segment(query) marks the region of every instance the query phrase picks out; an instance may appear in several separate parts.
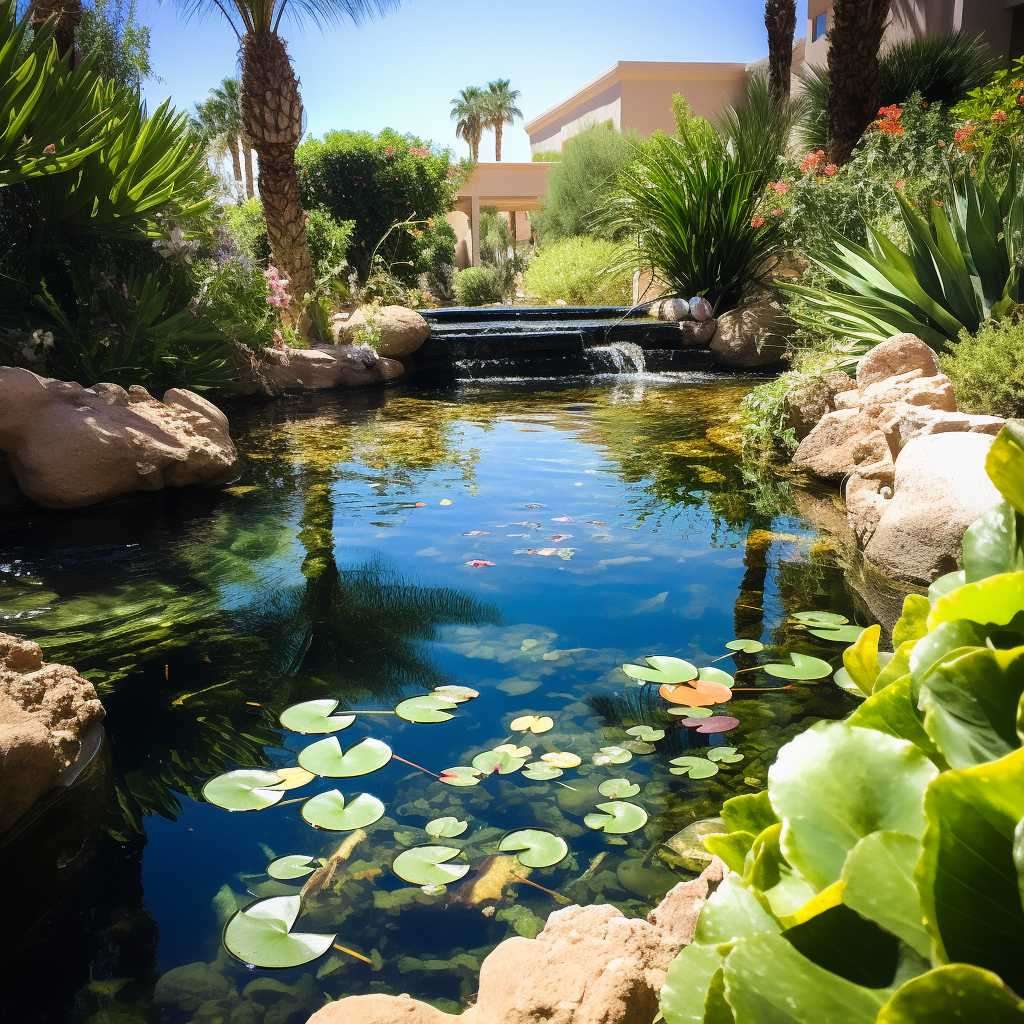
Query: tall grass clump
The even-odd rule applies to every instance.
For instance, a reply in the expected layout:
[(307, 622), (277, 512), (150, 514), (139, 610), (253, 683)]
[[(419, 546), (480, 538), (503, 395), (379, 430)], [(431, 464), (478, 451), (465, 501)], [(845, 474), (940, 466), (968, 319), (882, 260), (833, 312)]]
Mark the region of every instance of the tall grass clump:
[(524, 277), (524, 291), (529, 295), (538, 297), (547, 304), (554, 304), (560, 299), (572, 306), (619, 306), (628, 304), (631, 296), (631, 275), (625, 269), (612, 269), (616, 262), (617, 248), (615, 244), (603, 239), (579, 237), (557, 241), (543, 247), (531, 261)]

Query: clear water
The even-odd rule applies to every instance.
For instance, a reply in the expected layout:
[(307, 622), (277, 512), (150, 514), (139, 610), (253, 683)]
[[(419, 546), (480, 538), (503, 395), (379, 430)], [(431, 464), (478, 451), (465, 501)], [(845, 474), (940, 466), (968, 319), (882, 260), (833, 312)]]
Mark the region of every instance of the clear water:
[[(327, 999), (368, 991), (408, 992), (453, 1012), (473, 994), (481, 958), (508, 934), (532, 934), (559, 902), (542, 890), (507, 878), (491, 900), (472, 905), (458, 889), (429, 897), (392, 875), (389, 862), (406, 845), (426, 841), (425, 821), (448, 812), (469, 820), (470, 830), (453, 842), (479, 867), (504, 831), (527, 826), (551, 827), (570, 843), (570, 859), (529, 879), (576, 902), (610, 901), (630, 915), (643, 915), (675, 881), (693, 876), (664, 842), (692, 822), (713, 816), (727, 797), (761, 788), (777, 748), (816, 719), (846, 714), (851, 700), (829, 681), (764, 692), (738, 690), (727, 708), (742, 724), (724, 738), (745, 756), (710, 780), (669, 775), (667, 762), (703, 740), (667, 716), (654, 693), (627, 685), (620, 664), (655, 652), (708, 663), (736, 635), (839, 660), (839, 649), (800, 633), (786, 614), (814, 606), (854, 614), (829, 542), (791, 512), (784, 490), (744, 477), (731, 418), (749, 384), (667, 376), (580, 382), (493, 382), (438, 393), (399, 389), (290, 400), (234, 414), (242, 477), (225, 491), (159, 493), (72, 513), (25, 512), (0, 524), (0, 628), (40, 640), (49, 659), (69, 662), (95, 681), (108, 710), (110, 778), (0, 856), (3, 885), (21, 923), (4, 937), (3, 961), (23, 982), (0, 991), (0, 1016), (17, 1021), (300, 1023)], [(332, 695), (353, 709), (384, 710), (441, 682), (464, 684), (482, 692), (444, 725), (415, 725), (388, 715), (363, 715), (339, 737), (345, 746), (364, 734), (383, 738), (403, 758), (436, 773), (510, 739), (510, 719), (525, 712), (551, 715), (554, 730), (525, 740), (535, 752), (568, 748), (584, 758), (555, 784), (509, 774), (457, 790), (400, 761), (355, 780), (318, 780), (290, 797), (332, 788), (378, 795), (388, 811), (300, 920), (301, 930), (338, 932), (338, 943), (373, 960), (369, 965), (337, 949), (305, 967), (280, 972), (250, 969), (222, 951), (223, 918), (251, 898), (285, 891), (263, 873), (270, 856), (298, 852), (327, 857), (345, 837), (306, 826), (296, 804), (234, 815), (196, 799), (207, 778), (238, 765), (290, 765), (307, 739), (278, 729), (276, 715), (296, 701)], [(623, 776), (641, 785), (647, 827), (615, 841), (582, 825), (601, 779)], [(630, 740), (625, 728), (640, 723), (666, 727), (667, 738), (623, 765), (593, 768), (597, 748)], [(748, 667), (758, 660), (740, 654), (720, 667)]]

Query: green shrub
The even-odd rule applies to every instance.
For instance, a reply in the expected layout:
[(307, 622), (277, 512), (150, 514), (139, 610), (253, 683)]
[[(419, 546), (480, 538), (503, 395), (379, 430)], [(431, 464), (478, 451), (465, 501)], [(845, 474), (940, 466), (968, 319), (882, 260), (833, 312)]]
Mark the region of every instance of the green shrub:
[(563, 155), (561, 150), (544, 150), (546, 151), (535, 152), (531, 154), (531, 161), (536, 162), (557, 162), (561, 160)]
[(455, 261), (457, 242), (455, 231), (445, 219), (436, 219), (427, 223), (426, 229), (419, 240), (418, 269), (423, 277), (423, 282), (431, 296), (442, 304), (448, 304), (454, 300)]
[(467, 268), (456, 273), (454, 281), (454, 291), (457, 302), (463, 306), (480, 306), (498, 302), (501, 298), (501, 292), (496, 273), (492, 268), (480, 266)]
[(987, 322), (973, 335), (964, 330), (956, 342), (940, 358), (942, 368), (953, 384), (959, 408), (963, 411), (1011, 418), (1024, 416), (1024, 322), (1017, 316), (994, 322)]
[(536, 295), (549, 305), (560, 299), (572, 306), (627, 306), (631, 301), (632, 277), (630, 272), (621, 268), (613, 269), (617, 262), (617, 248), (614, 243), (602, 239), (579, 237), (553, 242), (544, 246), (530, 262), (524, 277), (524, 292), (528, 295)]
[(1010, 68), (997, 70), (989, 81), (972, 90), (954, 109), (953, 114), (961, 125), (962, 147), (966, 150), (976, 149), (987, 154), (995, 145), (1011, 151), (1019, 149), (1021, 138), (1024, 134), (1024, 58), (1017, 58)]
[(531, 249), (527, 243), (519, 243), (514, 239), (509, 222), (504, 214), (492, 208), (486, 208), (481, 211), (479, 230), (481, 265), (493, 269), (502, 300), (514, 297), (518, 276), (524, 274), (530, 261)]

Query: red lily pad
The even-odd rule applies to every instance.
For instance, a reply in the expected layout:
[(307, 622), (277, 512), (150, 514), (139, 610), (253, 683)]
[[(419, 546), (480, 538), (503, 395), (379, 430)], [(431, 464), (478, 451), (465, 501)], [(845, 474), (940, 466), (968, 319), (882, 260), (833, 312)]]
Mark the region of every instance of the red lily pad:
[(699, 734), (714, 734), (727, 732), (739, 726), (739, 720), (728, 716), (713, 716), (708, 718), (685, 718), (681, 720), (683, 725), (689, 727), (695, 727)]

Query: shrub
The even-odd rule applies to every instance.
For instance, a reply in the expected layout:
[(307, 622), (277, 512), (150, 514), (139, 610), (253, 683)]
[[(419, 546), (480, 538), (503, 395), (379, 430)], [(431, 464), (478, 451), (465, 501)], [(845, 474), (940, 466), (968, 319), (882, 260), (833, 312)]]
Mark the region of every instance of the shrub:
[(973, 335), (965, 331), (941, 358), (942, 368), (952, 381), (961, 411), (1012, 418), (1024, 415), (1024, 323), (1019, 316), (986, 323)]
[(953, 112), (960, 124), (961, 146), (964, 150), (979, 148), (987, 154), (997, 143), (1010, 150), (1018, 148), (1024, 132), (1024, 58), (1017, 58), (1010, 68), (996, 71), (990, 81), (973, 90), (956, 107)]
[(526, 270), (529, 263), (531, 250), (528, 244), (515, 242), (508, 219), (501, 213), (493, 209), (481, 210), (479, 229), (481, 263), (494, 271), (502, 300), (511, 298), (515, 293), (517, 280)]
[(459, 304), (465, 306), (480, 306), (497, 302), (501, 299), (501, 292), (496, 273), (492, 268), (480, 266), (467, 268), (456, 273), (454, 283), (454, 293)]
[(433, 298), (444, 304), (452, 302), (454, 298), (455, 261), (457, 242), (455, 231), (447, 221), (442, 219), (436, 219), (427, 223), (422, 235), (418, 240), (419, 248), (417, 268), (423, 277), (423, 283)]
[(524, 278), (524, 291), (529, 295), (536, 295), (550, 305), (560, 299), (573, 306), (615, 306), (628, 305), (631, 298), (632, 277), (628, 270), (620, 268), (612, 270), (617, 261), (617, 249), (614, 243), (601, 239), (578, 237), (550, 243), (542, 247), (530, 263)]
[(563, 155), (561, 150), (544, 150), (546, 151), (535, 152), (531, 154), (531, 161), (536, 162), (557, 162), (561, 160)]

